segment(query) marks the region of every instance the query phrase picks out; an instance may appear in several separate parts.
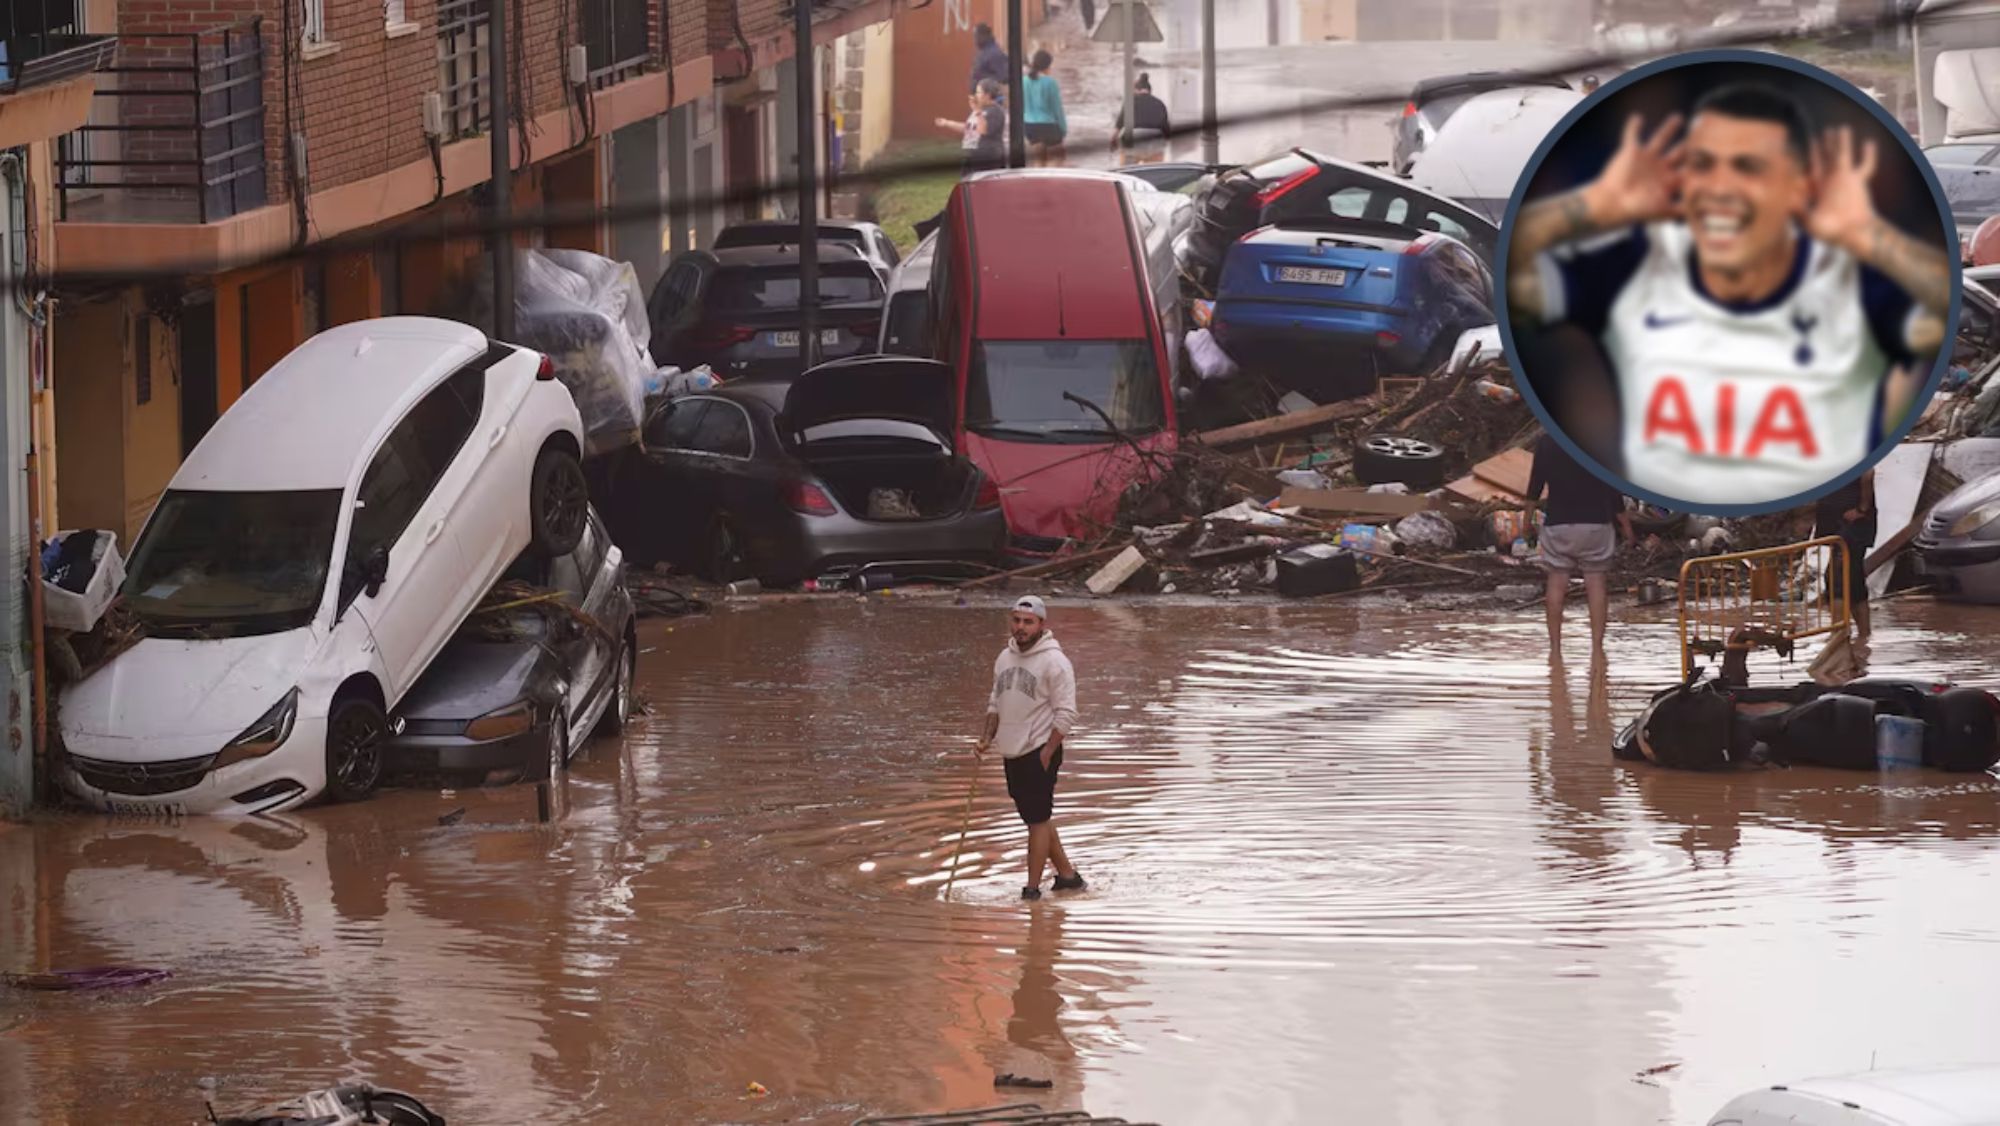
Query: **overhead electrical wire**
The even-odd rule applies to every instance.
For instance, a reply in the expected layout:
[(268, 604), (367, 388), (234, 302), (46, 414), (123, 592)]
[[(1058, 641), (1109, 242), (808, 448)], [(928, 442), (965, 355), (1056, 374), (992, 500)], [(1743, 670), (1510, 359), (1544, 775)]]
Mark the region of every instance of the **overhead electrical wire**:
[[(699, 211), (756, 203), (771, 197), (797, 195), (799, 178), (791, 176), (766, 184), (679, 199), (643, 198), (630, 203), (605, 205), (593, 203), (526, 208), (502, 218), (484, 212), (460, 218), (438, 217), (433, 221), (406, 221), (404, 227), (331, 236), (304, 247), (224, 262), (210, 260), (118, 270), (66, 270), (59, 265), (41, 276), (41, 284), (66, 290), (177, 277), (202, 276), (255, 266), (266, 266), (375, 249), (433, 243), (494, 233), (590, 223), (615, 224), (664, 216), (680, 218)], [(1774, 34), (1768, 29), (1704, 32), (1699, 43), (1683, 50), (1729, 47), (1778, 47), (1864, 31), (1894, 28), (1912, 22), (1914, 11), (1899, 11), (1851, 19), (1792, 34)], [(1407, 99), (1407, 84), (1306, 100), (1292, 105), (1216, 116), (1217, 129), (1303, 118), (1337, 111), (1395, 106)], [(1575, 72), (1624, 66), (1665, 56), (1659, 51), (1582, 51), (1543, 66), (1516, 68), (1523, 81), (1556, 80)], [(909, 177), (959, 172), (963, 163), (954, 155), (948, 158), (898, 161), (842, 175), (844, 188), (879, 186)], [(1114, 152), (1112, 139), (1067, 146), (1072, 156)], [(1983, 0), (1944, 0), (1923, 10), (1927, 19)], [(1180, 124), (1167, 131), (1168, 138), (1199, 137), (1201, 124)]]

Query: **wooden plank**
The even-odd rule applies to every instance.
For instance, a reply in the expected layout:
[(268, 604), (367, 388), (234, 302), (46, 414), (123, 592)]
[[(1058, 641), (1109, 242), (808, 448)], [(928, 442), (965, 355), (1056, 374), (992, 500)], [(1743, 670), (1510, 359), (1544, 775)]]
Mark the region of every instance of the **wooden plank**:
[(1526, 498), (1532, 473), (1533, 455), (1527, 449), (1515, 448), (1503, 451), (1475, 465), (1473, 469), (1473, 476), (1487, 483)]
[(1112, 558), (1126, 548), (1129, 544), (1119, 544), (1026, 566), (1009, 571), (978, 577), (959, 584), (960, 589), (979, 587), (1016, 578), (1031, 577), (1074, 568)]
[(1401, 517), (1429, 509), (1429, 501), (1424, 496), (1387, 493), (1372, 493), (1359, 489), (1316, 490), (1287, 486), (1280, 495), (1277, 507), (1294, 507), (1317, 512), (1352, 513)]
[(1146, 556), (1135, 546), (1127, 546), (1086, 581), (1086, 586), (1093, 594), (1104, 595), (1113, 592), (1147, 564)]
[(1189, 554), (1187, 558), (1189, 564), (1202, 569), (1237, 563), (1252, 561), (1277, 552), (1279, 544), (1267, 542), (1251, 541)]
[(1371, 399), (1363, 398), (1344, 401), (1219, 429), (1195, 435), (1194, 440), (1215, 449), (1252, 444), (1268, 440), (1308, 434), (1336, 422), (1365, 416), (1379, 410), (1379, 404)]
[(1481, 504), (1491, 501), (1517, 505), (1525, 503), (1522, 496), (1492, 485), (1473, 476), (1468, 475), (1445, 485), (1446, 490), (1475, 504)]

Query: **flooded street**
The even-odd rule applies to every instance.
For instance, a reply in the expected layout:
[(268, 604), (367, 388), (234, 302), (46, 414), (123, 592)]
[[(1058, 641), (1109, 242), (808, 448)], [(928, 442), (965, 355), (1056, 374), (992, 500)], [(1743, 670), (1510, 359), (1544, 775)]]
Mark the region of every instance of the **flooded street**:
[[(558, 825), (536, 825), (534, 789), (390, 793), (367, 803), (269, 819), (151, 824), (80, 817), (0, 829), (0, 886), (38, 889), (3, 905), (0, 970), (127, 964), (173, 969), (168, 982), (118, 994), (0, 994), (0, 1122), (184, 1122), (202, 1118), (200, 1080), (214, 1079), (221, 1114), (359, 1075), (413, 1092), (453, 1122), (818, 1122), (1025, 1100), (1157, 1123), (1700, 1123), (1741, 1089), (1822, 1072), (1994, 1059), (2000, 1026), (1999, 784), (1985, 776), (1777, 771), (1731, 776), (1672, 774), (1612, 762), (1611, 732), (1677, 670), (1669, 614), (1614, 624), (1609, 677), (1593, 677), (1574, 614), (1571, 663), (1551, 676), (1538, 610), (1467, 615), (1343, 601), (1307, 606), (1056, 601), (1051, 626), (1076, 665), (1082, 720), (1067, 750), (1056, 815), (1089, 891), (1020, 902), (1025, 837), (994, 764), (980, 776), (952, 902), (939, 900), (972, 776), (968, 752), (1004, 633), (1003, 603), (889, 598), (757, 603), (641, 630), (640, 690), (652, 709), (623, 742), (593, 742), (573, 765)], [(1992, 688), (2000, 614), (1903, 600), (1879, 607), (1872, 672), (1940, 676)], [(1001, 1071), (1054, 1078), (1052, 1092), (994, 1091)], [(1752, 661), (1760, 684), (1781, 666)]]

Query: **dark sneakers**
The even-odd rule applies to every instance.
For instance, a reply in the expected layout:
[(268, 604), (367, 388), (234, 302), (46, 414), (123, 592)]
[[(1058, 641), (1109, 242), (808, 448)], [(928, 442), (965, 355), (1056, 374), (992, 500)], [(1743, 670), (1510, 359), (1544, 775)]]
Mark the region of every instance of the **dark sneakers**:
[(1083, 890), (1086, 886), (1086, 882), (1079, 871), (1069, 877), (1063, 877), (1059, 875), (1055, 878), (1053, 885), (1054, 890), (1061, 891)]
[(1021, 896), (1022, 900), (1039, 900), (1042, 896), (1042, 892), (1039, 887), (1024, 887)]

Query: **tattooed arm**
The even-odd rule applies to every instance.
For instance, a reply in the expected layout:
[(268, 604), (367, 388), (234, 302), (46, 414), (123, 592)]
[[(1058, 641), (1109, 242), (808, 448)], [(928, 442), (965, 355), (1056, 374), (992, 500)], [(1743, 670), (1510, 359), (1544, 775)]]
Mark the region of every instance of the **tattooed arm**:
[(1875, 210), (1869, 183), (1877, 162), (1876, 143), (1871, 140), (1857, 146), (1850, 126), (1830, 131), (1814, 149), (1814, 166), (1817, 194), (1806, 228), (1813, 237), (1844, 249), (1900, 286), (1923, 311), (1911, 323), (1906, 344), (1915, 351), (1926, 352), (1941, 346), (1950, 300), (1951, 262), (1943, 250), (1907, 235)]
[(1584, 187), (1526, 206), (1517, 214), (1509, 243), (1507, 288), (1511, 311), (1540, 318), (1548, 307), (1536, 261), (1542, 254), (1564, 242), (1671, 215), (1677, 188), (1678, 145), (1673, 143), (1681, 121), (1678, 115), (1668, 118), (1649, 138), (1643, 135), (1640, 117), (1628, 117), (1619, 149), (1597, 179)]

